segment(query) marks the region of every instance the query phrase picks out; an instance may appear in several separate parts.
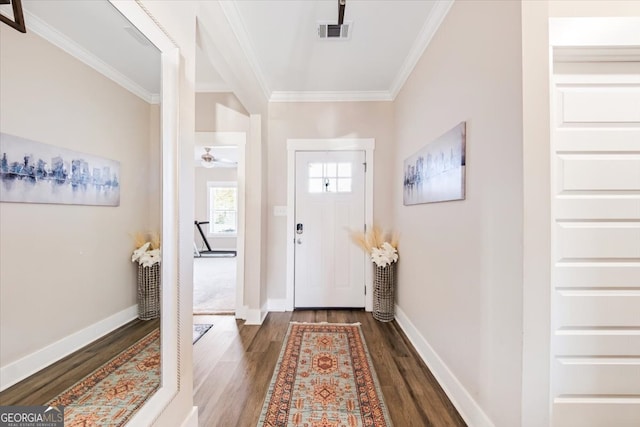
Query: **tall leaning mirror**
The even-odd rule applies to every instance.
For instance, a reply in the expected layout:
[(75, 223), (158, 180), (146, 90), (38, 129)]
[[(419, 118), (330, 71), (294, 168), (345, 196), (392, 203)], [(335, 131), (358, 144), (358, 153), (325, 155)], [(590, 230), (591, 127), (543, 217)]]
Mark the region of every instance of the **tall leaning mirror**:
[[(74, 414), (96, 422), (102, 417), (120, 417), (133, 425), (150, 424), (177, 392), (177, 272), (176, 189), (177, 91), (178, 50), (136, 2), (55, 0), (21, 0), (27, 31), (24, 35), (8, 25), (0, 24), (0, 235), (0, 405), (61, 405)], [(158, 299), (152, 313), (147, 312), (149, 301), (141, 290), (138, 261), (132, 261), (133, 251), (141, 245), (137, 239), (155, 240), (160, 236), (162, 261), (156, 268)], [(0, 13), (10, 15), (12, 5), (1, 5)], [(158, 259), (143, 258), (151, 267)]]

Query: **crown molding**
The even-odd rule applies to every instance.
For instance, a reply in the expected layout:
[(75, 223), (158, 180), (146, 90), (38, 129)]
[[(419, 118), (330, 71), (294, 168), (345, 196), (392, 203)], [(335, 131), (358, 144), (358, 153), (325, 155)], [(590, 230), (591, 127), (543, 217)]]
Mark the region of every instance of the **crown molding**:
[(265, 99), (269, 100), (271, 96), (271, 91), (268, 86), (253, 47), (249, 39), (245, 24), (240, 14), (235, 1), (220, 1), (219, 4), (244, 54), (264, 94)]
[(394, 80), (389, 91), (393, 100), (395, 99), (422, 56), (426, 48), (429, 44), (451, 8), (455, 0), (442, 0), (435, 3), (422, 29)]
[(138, 97), (151, 104), (160, 104), (160, 94), (151, 93), (82, 47), (75, 42), (52, 27), (36, 16), (25, 10), (25, 19), (28, 25), (29, 30), (51, 43), (121, 86)]
[(392, 101), (393, 98), (390, 92), (386, 91), (273, 91), (269, 100), (271, 102), (348, 102), (381, 101)]

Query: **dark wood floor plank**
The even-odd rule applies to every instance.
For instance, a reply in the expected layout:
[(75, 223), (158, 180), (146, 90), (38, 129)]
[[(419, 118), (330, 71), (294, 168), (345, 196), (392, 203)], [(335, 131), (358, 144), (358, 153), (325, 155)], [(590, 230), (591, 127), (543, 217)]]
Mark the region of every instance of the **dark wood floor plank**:
[(119, 354), (155, 329), (159, 328), (159, 320), (144, 321), (140, 320), (134, 320), (77, 351), (9, 388), (0, 393), (0, 406), (27, 405), (42, 405), (48, 402)]
[[(359, 310), (297, 310), (285, 313), (270, 313), (262, 326), (245, 326), (240, 321), (236, 323), (236, 338), (228, 342), (211, 340), (194, 347), (194, 372), (204, 372), (200, 364), (213, 364), (204, 380), (194, 379), (202, 385), (194, 392), (194, 404), (199, 407), (199, 425), (209, 427), (253, 427), (257, 424), (264, 400), (281, 348), (290, 321), (304, 322), (360, 323), (390, 415), (396, 427), (461, 427), (466, 425), (432, 375), (395, 322), (383, 323), (374, 320), (370, 313)], [(206, 353), (224, 351), (217, 361), (207, 360)], [(224, 347), (221, 351), (215, 347)]]

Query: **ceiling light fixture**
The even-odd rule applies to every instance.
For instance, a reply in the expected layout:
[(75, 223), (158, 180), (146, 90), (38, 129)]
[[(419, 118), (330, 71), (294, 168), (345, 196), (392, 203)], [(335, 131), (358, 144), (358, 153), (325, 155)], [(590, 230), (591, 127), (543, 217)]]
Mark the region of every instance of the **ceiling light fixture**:
[(211, 148), (209, 147), (204, 147), (205, 153), (201, 155), (201, 165), (206, 168), (211, 168), (215, 167), (215, 165), (214, 160), (215, 160), (214, 156), (210, 154)]
[(213, 156), (211, 153), (212, 147), (203, 147), (205, 151), (200, 157), (201, 158), (200, 165), (206, 168), (223, 167), (232, 168), (237, 167), (237, 161)]

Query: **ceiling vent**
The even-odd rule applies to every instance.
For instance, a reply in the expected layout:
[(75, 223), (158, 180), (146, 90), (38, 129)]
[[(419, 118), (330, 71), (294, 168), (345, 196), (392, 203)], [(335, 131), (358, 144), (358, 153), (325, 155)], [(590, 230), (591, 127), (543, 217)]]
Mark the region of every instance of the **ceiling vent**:
[(350, 39), (351, 33), (352, 22), (348, 21), (340, 25), (335, 24), (330, 21), (318, 21), (317, 33), (320, 39), (324, 39), (345, 40)]

